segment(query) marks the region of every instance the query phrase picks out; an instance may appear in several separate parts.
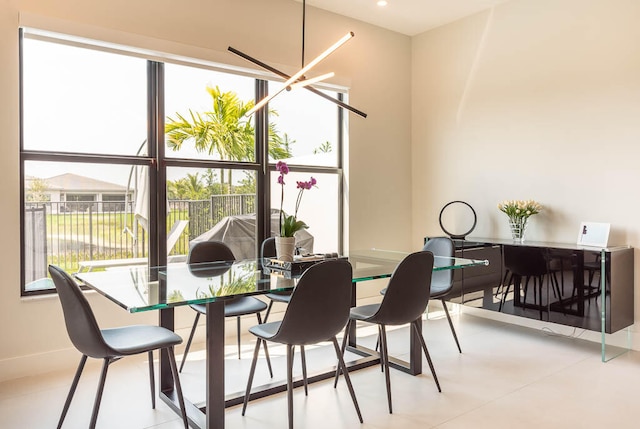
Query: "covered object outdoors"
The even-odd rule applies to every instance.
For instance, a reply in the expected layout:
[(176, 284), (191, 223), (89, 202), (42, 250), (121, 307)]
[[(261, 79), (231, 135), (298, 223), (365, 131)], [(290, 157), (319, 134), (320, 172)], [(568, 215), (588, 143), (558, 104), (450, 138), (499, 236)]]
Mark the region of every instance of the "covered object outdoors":
[[(223, 242), (231, 248), (235, 257), (239, 260), (256, 258), (256, 218), (255, 214), (240, 215), (228, 216), (224, 218), (211, 229), (190, 241), (190, 246), (197, 242), (215, 240)], [(305, 230), (300, 230), (295, 234), (296, 242), (296, 246), (300, 249), (301, 253), (313, 253), (314, 237)], [(279, 228), (279, 210), (272, 210), (271, 215), (271, 236), (276, 236)]]

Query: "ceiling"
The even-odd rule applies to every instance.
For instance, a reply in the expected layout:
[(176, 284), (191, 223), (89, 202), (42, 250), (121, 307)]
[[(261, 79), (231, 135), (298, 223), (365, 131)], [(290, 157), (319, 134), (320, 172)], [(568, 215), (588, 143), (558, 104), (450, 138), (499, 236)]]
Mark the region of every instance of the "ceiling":
[(508, 0), (387, 0), (388, 4), (383, 7), (377, 6), (377, 0), (306, 0), (307, 5), (315, 7), (372, 24), (384, 28), (400, 33), (412, 36), (490, 8)]

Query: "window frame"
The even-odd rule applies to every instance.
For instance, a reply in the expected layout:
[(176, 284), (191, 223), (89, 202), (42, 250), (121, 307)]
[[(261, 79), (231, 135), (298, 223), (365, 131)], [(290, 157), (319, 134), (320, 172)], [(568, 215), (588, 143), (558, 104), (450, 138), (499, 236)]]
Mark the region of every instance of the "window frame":
[[(137, 49), (100, 42), (83, 40), (67, 35), (43, 33), (37, 30), (19, 28), (19, 105), (20, 185), (20, 242), (21, 252), (20, 275), (20, 296), (29, 296), (56, 293), (55, 289), (26, 290), (26, 269), (25, 222), (26, 195), (25, 180), (25, 164), (30, 161), (39, 161), (67, 163), (86, 163), (139, 166), (148, 167), (150, 192), (149, 207), (156, 207), (149, 214), (148, 256), (150, 265), (166, 265), (166, 235), (167, 221), (166, 216), (158, 216), (157, 213), (165, 213), (167, 209), (166, 188), (167, 168), (182, 167), (241, 170), (255, 171), (256, 177), (256, 246), (270, 235), (270, 204), (271, 190), (270, 175), (275, 169), (275, 164), (268, 161), (268, 108), (262, 109), (254, 114), (255, 144), (255, 162), (243, 162), (219, 160), (171, 158), (165, 157), (164, 64), (178, 64), (252, 77), (255, 81), (255, 100), (261, 99), (268, 94), (269, 80), (278, 80), (270, 77), (268, 81), (263, 75), (249, 70), (242, 71), (235, 67), (221, 65), (204, 64), (194, 59), (159, 58), (157, 53), (149, 54)], [(147, 63), (147, 132), (148, 154), (130, 155), (34, 150), (24, 150), (24, 110), (23, 89), (24, 85), (23, 42), (25, 37), (57, 43), (143, 58)], [(338, 183), (338, 213), (338, 252), (342, 253), (344, 246), (344, 179), (343, 164), (345, 123), (343, 109), (336, 106), (336, 118), (338, 122), (337, 151), (338, 162), (336, 167), (290, 164), (292, 172), (336, 174)], [(337, 92), (339, 101), (345, 97), (342, 91), (330, 88)]]

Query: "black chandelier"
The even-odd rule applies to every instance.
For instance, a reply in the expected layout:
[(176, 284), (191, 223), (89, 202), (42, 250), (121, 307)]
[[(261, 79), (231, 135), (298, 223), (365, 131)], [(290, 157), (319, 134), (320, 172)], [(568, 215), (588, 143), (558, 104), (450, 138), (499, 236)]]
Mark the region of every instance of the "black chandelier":
[(278, 76), (285, 79), (283, 87), (279, 90), (266, 96), (245, 114), (249, 116), (265, 106), (271, 100), (283, 91), (298, 88), (304, 88), (336, 104), (341, 107), (350, 111), (366, 119), (367, 114), (353, 107), (310, 86), (310, 85), (334, 76), (333, 72), (307, 79), (305, 74), (348, 41), (355, 36), (353, 32), (349, 32), (305, 66), (304, 61), (305, 35), (306, 0), (303, 0), (302, 29), (302, 68), (297, 72), (291, 76), (257, 59), (230, 46), (228, 48), (229, 51)]

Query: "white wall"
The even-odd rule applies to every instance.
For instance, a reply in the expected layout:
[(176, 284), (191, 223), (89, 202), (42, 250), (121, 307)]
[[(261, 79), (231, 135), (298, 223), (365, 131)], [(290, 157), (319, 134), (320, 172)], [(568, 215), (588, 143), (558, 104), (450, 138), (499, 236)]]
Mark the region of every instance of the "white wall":
[[(469, 202), (479, 214), (475, 237), (509, 237), (506, 216), (497, 210), (496, 203), (506, 199), (535, 199), (545, 206), (543, 213), (533, 217), (528, 232), (529, 240), (575, 243), (581, 221), (610, 222), (612, 229), (609, 243), (640, 247), (640, 200), (637, 187), (640, 182), (640, 4), (637, 0), (513, 0), (488, 11), (414, 37), (412, 41), (413, 74), (412, 91), (413, 245), (418, 247), (422, 236), (438, 233), (438, 210), (448, 201), (459, 199)], [(636, 318), (640, 317), (640, 294), (636, 293)]]
[[(0, 380), (14, 378), (37, 371), (44, 372), (76, 365), (78, 357), (67, 338), (57, 297), (21, 299), (19, 295), (20, 262), (19, 255), (19, 187), (18, 27), (21, 21), (37, 27), (149, 49), (248, 67), (247, 63), (225, 51), (231, 45), (288, 72), (294, 72), (300, 63), (301, 31), (301, 4), (292, 0), (183, 0), (179, 2), (151, 0), (0, 0), (0, 107), (0, 127), (3, 131), (1, 140), (0, 179), (4, 189), (0, 223), (3, 227), (3, 245), (0, 249), (0, 270), (2, 274), (0, 308)], [(350, 154), (348, 192), (350, 216), (348, 245), (352, 248), (375, 247), (409, 249), (411, 244), (410, 128), (411, 42), (408, 37), (308, 7), (306, 41), (306, 55), (317, 55), (348, 31), (355, 31), (356, 37), (316, 68), (318, 73), (336, 71), (335, 82), (350, 87), (350, 103), (369, 114), (368, 119), (350, 116), (349, 150)], [(155, 323), (157, 314), (130, 315), (96, 294), (88, 296), (103, 327), (137, 323)], [(193, 319), (193, 311), (182, 309), (176, 315), (184, 336)]]

